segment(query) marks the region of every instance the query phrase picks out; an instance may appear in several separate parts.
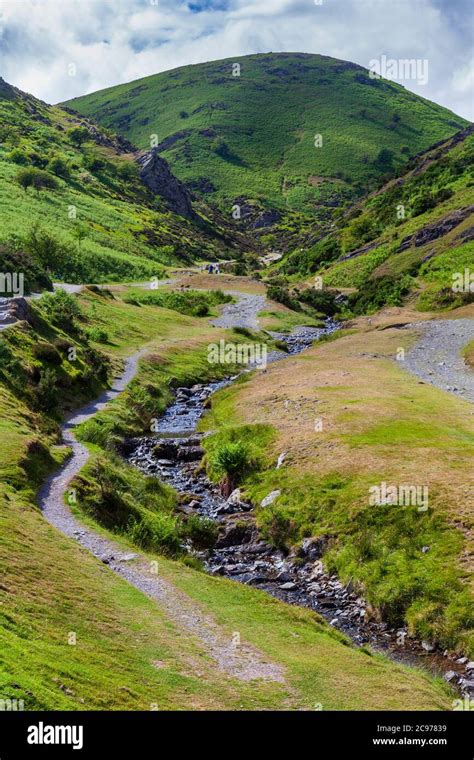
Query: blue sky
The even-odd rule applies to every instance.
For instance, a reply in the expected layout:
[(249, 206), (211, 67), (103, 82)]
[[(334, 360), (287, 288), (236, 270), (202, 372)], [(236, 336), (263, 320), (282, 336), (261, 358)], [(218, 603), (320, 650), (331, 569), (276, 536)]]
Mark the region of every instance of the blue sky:
[(425, 85), (412, 81), (402, 82), (406, 87), (474, 121), (473, 88), (473, 41), (474, 3), (470, 0), (320, 0), (239, 0), (0, 0), (0, 76), (51, 103), (186, 64), (261, 52), (297, 51), (329, 55), (368, 66), (371, 60), (378, 57), (428, 59), (429, 77)]

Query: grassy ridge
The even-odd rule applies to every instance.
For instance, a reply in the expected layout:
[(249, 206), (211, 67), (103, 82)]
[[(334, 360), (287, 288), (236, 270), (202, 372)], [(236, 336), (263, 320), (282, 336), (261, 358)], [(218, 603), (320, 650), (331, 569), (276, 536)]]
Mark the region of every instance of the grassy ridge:
[[(391, 181), (379, 191), (356, 205), (339, 220), (335, 230), (304, 252), (294, 251), (277, 268), (291, 278), (296, 279), (313, 274), (322, 276), (325, 286), (337, 288), (356, 288), (358, 292), (349, 296), (349, 305), (357, 314), (375, 310), (385, 305), (401, 305), (407, 293), (416, 294), (419, 309), (453, 308), (472, 301), (472, 292), (453, 292), (454, 275), (474, 268), (474, 245), (472, 241), (474, 194), (472, 171), (474, 160), (474, 135), (469, 129), (464, 134), (430, 150), (413, 161), (407, 174), (395, 181)], [(460, 219), (451, 224), (457, 213)]]
[[(0, 93), (0, 244), (33, 254), (54, 277), (72, 282), (97, 282), (146, 279), (161, 275), (164, 265), (193, 260), (201, 256), (215, 258), (226, 254), (226, 245), (222, 240), (223, 231), (204, 220), (197, 224), (173, 213), (159, 197), (154, 197), (141, 183), (131, 154), (124, 154), (113, 133), (95, 128), (89, 132), (78, 125), (78, 120), (59, 108), (49, 106), (7, 85)], [(41, 245), (31, 243), (31, 232), (36, 226), (53, 241)], [(23, 188), (19, 182), (27, 173), (49, 186)], [(0, 250), (0, 261), (5, 272), (5, 252)]]
[[(158, 134), (163, 152), (176, 174), (202, 194), (218, 202), (230, 214), (231, 200), (239, 197), (260, 199), (267, 205), (295, 209), (325, 206), (366, 189), (388, 170), (402, 166), (409, 156), (463, 127), (467, 122), (445, 109), (416, 96), (397, 84), (370, 79), (366, 70), (359, 66), (323, 56), (293, 53), (268, 53), (183, 67), (77, 98), (68, 102), (69, 106), (126, 136), (142, 147), (149, 147), (151, 135)], [(315, 134), (323, 135), (323, 148), (315, 147)], [(240, 68), (240, 76), (234, 76), (236, 63)], [(382, 147), (391, 152), (380, 155)]]

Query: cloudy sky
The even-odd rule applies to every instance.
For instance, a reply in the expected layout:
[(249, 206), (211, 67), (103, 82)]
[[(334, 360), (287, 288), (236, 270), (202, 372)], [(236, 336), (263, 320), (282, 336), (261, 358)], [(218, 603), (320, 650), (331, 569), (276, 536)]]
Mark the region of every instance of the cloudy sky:
[(423, 85), (413, 81), (401, 82), (412, 90), (451, 109), (462, 116), (474, 120), (473, 91), (473, 0), (0, 0), (0, 75), (9, 82), (49, 102), (56, 102), (112, 85), (186, 64), (261, 52), (298, 51), (323, 54), (355, 62), (367, 67), (372, 59), (384, 56), (394, 59), (428, 59), (429, 81)]

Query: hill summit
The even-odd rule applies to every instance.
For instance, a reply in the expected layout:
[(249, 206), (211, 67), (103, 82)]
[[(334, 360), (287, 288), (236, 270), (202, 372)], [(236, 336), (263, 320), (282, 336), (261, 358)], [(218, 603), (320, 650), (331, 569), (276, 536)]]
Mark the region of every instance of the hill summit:
[(155, 140), (161, 154), (170, 162), (173, 172), (195, 192), (231, 215), (233, 206), (251, 200), (281, 211), (295, 210), (330, 217), (334, 207), (377, 186), (381, 178), (402, 168), (409, 158), (466, 126), (467, 122), (446, 109), (416, 95), (394, 82), (370, 77), (367, 70), (356, 64), (324, 56), (299, 53), (268, 53), (228, 59), (183, 67), (103, 90), (69, 101), (69, 106), (121, 134), (144, 150)]

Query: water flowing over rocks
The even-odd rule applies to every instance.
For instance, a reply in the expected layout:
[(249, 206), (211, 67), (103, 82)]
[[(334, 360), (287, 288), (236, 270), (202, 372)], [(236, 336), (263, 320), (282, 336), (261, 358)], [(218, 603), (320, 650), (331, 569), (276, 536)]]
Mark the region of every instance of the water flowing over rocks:
[[(202, 435), (196, 432), (197, 423), (207, 408), (211, 394), (237, 379), (237, 375), (221, 381), (177, 389), (175, 399), (160, 421), (155, 435), (127, 441), (125, 448), (128, 461), (146, 473), (158, 476), (177, 490), (182, 499), (179, 511), (185, 515), (197, 514), (217, 521), (218, 537), (212, 550), (193, 552), (203, 561), (207, 571), (260, 589), (285, 602), (309, 608), (323, 616), (331, 625), (347, 635), (358, 645), (369, 645), (398, 661), (414, 665), (424, 665), (433, 672), (441, 675), (465, 695), (474, 692), (474, 673), (453, 654), (440, 651), (429, 643), (412, 639), (405, 628), (393, 628), (383, 622), (350, 581), (346, 586), (335, 575), (328, 572), (322, 561), (323, 554), (331, 540), (330, 536), (307, 538), (293, 551), (286, 553), (263, 540), (256, 526), (252, 505), (244, 503), (239, 489), (234, 490), (226, 500), (217, 485), (209, 481), (199, 465)], [(277, 335), (287, 343), (289, 353), (297, 353), (312, 343), (323, 331), (312, 328), (298, 328), (291, 336)], [(280, 496), (280, 491), (273, 491), (261, 502), (269, 504)], [(287, 356), (285, 352), (272, 352), (270, 361), (276, 361)], [(338, 325), (328, 322), (327, 331), (335, 330)]]

